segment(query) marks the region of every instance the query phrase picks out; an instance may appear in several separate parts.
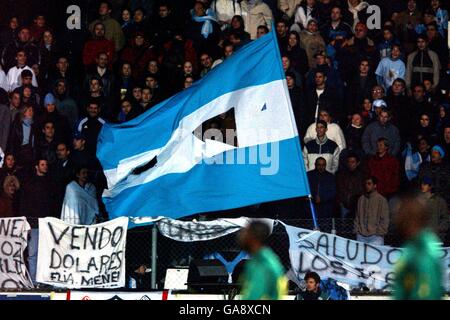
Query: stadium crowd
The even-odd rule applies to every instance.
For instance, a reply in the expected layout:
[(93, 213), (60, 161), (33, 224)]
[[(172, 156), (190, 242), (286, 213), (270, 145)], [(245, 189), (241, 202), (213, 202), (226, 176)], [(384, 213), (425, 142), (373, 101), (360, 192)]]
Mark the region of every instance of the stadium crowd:
[[(3, 165), (0, 171), (0, 216), (57, 217), (71, 223), (91, 224), (108, 218), (100, 197), (107, 184), (96, 154), (97, 137), (105, 121), (120, 123), (133, 119), (167, 98), (189, 87), (246, 44), (266, 34), (274, 26), (303, 150), (303, 156), (318, 218), (340, 217), (353, 219), (358, 240), (381, 244), (390, 227), (398, 193), (406, 189), (417, 189), (429, 210), (432, 226), (439, 234), (446, 234), (449, 224), (450, 188), (450, 97), (448, 33), (448, 6), (441, 0), (340, 1), (334, 0), (279, 0), (123, 1), (88, 1), (95, 14), (89, 12), (87, 22), (69, 35), (56, 28), (44, 13), (34, 13), (28, 21), (19, 15), (11, 15), (0, 32), (0, 145)], [(233, 113), (226, 113), (205, 123), (204, 128), (228, 129), (234, 125)], [(374, 27), (374, 16), (370, 5), (381, 7), (380, 27)], [(295, 205), (288, 201), (289, 209), (298, 213)]]

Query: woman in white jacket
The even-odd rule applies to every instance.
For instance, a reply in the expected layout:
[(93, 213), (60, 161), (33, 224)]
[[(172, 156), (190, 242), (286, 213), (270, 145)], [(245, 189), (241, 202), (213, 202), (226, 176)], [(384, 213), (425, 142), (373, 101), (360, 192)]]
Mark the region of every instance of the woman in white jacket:
[[(296, 13), (295, 14), (295, 23), (291, 29), (296, 31), (300, 33), (300, 31), (306, 29), (307, 27), (308, 22), (312, 19), (317, 19), (316, 14), (316, 0), (306, 0), (306, 2), (302, 3), (297, 9)], [(294, 25), (297, 24), (297, 26)]]
[(215, 15), (217, 20), (221, 26), (222, 30), (228, 27), (231, 23), (233, 16), (238, 15), (242, 15), (242, 12), (239, 0), (213, 0), (210, 7), (212, 11), (213, 11)]
[(270, 30), (274, 19), (273, 14), (269, 6), (261, 0), (243, 0), (241, 3), (242, 14), (245, 24), (245, 31), (249, 33), (252, 40), (257, 39), (257, 28), (261, 25), (265, 25)]

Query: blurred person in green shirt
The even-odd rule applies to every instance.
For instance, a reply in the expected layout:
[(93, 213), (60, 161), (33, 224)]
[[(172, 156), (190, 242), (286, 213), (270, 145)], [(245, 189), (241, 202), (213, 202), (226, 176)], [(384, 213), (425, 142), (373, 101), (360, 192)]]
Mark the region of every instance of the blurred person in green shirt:
[(429, 223), (429, 216), (422, 201), (416, 197), (409, 196), (402, 199), (396, 219), (397, 230), (405, 241), (402, 255), (396, 266), (395, 273), (394, 298), (398, 300), (440, 300), (443, 295), (443, 271), (442, 266), (440, 241), (436, 235), (427, 226)]
[(242, 248), (251, 254), (251, 259), (245, 264), (243, 274), (241, 275), (240, 282), (242, 286), (241, 293), (241, 300), (278, 300), (288, 293), (288, 280), (285, 275), (284, 269), (278, 257), (269, 247), (265, 246), (266, 241), (270, 234), (270, 228), (266, 223), (259, 221), (252, 221), (246, 228), (242, 230), (239, 236), (239, 241)]

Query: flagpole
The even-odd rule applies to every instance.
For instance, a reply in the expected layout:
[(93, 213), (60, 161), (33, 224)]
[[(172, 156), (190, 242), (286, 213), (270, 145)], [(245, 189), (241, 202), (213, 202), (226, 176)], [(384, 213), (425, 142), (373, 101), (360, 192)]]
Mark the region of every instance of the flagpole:
[(315, 230), (319, 230), (319, 227), (317, 222), (315, 208), (312, 200), (312, 196), (310, 194), (308, 197), (310, 205), (311, 212), (313, 220), (314, 228)]

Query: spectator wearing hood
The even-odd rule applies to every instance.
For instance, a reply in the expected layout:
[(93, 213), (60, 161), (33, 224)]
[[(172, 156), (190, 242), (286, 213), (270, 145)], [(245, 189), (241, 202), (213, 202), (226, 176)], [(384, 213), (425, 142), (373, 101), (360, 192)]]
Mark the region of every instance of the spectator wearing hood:
[(38, 117), (37, 123), (39, 130), (44, 129), (45, 124), (50, 122), (54, 125), (55, 137), (55, 142), (63, 142), (67, 144), (71, 142), (72, 138), (72, 130), (68, 120), (66, 116), (60, 113), (57, 108), (57, 103), (56, 99), (52, 93), (48, 93), (45, 97), (44, 102), (44, 109), (43, 114)]

